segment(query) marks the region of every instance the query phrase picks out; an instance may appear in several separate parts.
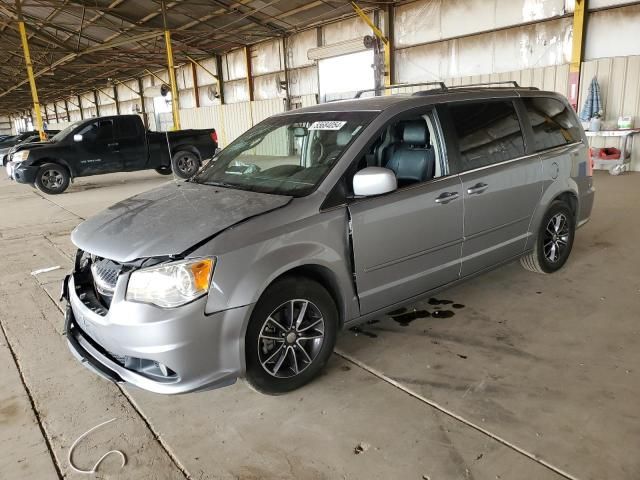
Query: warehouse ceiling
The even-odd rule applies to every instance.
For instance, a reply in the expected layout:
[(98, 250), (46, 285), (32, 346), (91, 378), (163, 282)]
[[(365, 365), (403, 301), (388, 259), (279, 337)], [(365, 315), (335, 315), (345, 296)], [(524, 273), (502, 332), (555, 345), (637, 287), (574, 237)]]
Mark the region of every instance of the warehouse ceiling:
[[(160, 0), (22, 0), (21, 6), (28, 37), (34, 71), (41, 104), (95, 89), (113, 85), (113, 80), (122, 80), (143, 75), (146, 69), (155, 70), (167, 67), (163, 33), (163, 20)], [(211, 57), (212, 53), (221, 53), (270, 38), (283, 36), (311, 26), (353, 13), (349, 1), (249, 0), (166, 0), (166, 9), (176, 64), (185, 63), (187, 55), (195, 59)], [(15, 1), (6, 0), (0, 3), (0, 61), (0, 112), (9, 113), (30, 108), (32, 102), (18, 27)], [(358, 2), (365, 7), (368, 2)]]

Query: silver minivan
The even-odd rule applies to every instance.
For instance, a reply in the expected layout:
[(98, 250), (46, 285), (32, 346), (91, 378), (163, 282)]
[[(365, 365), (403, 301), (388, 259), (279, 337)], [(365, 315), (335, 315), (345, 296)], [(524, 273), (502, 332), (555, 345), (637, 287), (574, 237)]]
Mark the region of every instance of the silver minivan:
[(465, 87), (428, 89), (411, 95), (390, 95), (324, 104), (271, 116), (239, 137), (190, 180), (173, 182), (120, 202), (78, 226), (71, 235), (78, 249), (74, 271), (64, 280), (63, 297), (67, 300), (66, 333), (71, 352), (87, 366), (106, 378), (163, 394), (181, 393), (230, 385), (243, 376), (258, 391), (274, 395), (296, 389), (317, 376), (331, 355), (339, 330), (379, 316), (517, 258), (527, 270), (550, 274), (566, 264), (577, 228), (589, 220), (594, 197), (591, 168), (584, 131), (564, 96), (525, 88)]

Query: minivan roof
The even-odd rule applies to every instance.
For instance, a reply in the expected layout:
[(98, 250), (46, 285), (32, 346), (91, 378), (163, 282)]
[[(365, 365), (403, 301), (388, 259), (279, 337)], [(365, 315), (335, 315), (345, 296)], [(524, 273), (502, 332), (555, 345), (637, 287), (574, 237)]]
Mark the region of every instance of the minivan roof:
[[(421, 105), (466, 100), (478, 100), (496, 98), (506, 98), (536, 96), (552, 97), (563, 100), (563, 96), (555, 92), (526, 88), (517, 88), (456, 87), (446, 90), (439, 89), (423, 90), (418, 92), (376, 96), (363, 98), (342, 100), (324, 103), (281, 113), (280, 115), (287, 115), (303, 113), (326, 112), (371, 111), (380, 112), (398, 104), (407, 103), (416, 103)], [(398, 88), (403, 87), (399, 84)]]

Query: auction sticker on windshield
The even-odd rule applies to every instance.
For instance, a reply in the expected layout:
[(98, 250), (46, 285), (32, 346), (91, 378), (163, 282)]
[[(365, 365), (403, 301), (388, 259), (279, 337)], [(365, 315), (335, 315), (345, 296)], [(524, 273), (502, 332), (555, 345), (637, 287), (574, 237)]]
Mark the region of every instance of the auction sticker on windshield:
[(315, 121), (309, 128), (309, 130), (339, 130), (348, 122), (344, 121)]

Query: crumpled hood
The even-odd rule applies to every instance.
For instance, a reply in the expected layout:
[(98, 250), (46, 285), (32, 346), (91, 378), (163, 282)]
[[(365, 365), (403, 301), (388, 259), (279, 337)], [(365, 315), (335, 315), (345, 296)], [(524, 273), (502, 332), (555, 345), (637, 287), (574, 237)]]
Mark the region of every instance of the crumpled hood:
[(241, 221), (286, 205), (292, 197), (245, 191), (185, 182), (172, 182), (163, 186), (135, 196), (115, 204), (79, 225), (71, 234), (72, 241), (79, 248), (101, 257), (108, 258), (120, 262), (128, 262), (139, 258), (180, 254), (191, 247)]

